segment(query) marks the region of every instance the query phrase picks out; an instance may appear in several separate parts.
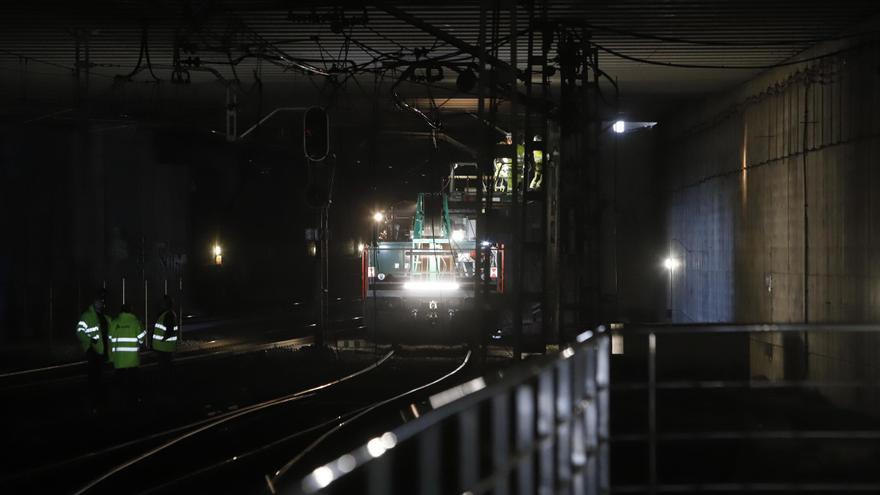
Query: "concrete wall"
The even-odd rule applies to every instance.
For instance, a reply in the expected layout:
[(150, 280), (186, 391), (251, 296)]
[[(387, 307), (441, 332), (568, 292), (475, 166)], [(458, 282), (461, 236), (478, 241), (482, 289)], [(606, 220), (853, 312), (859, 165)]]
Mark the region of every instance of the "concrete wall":
[(108, 301), (114, 314), (122, 300), (121, 278), (127, 277), (126, 298), (140, 317), (144, 312), (144, 277), (149, 281), (150, 316), (158, 309), (165, 279), (170, 279), (169, 293), (176, 294), (177, 279), (184, 274), (188, 244), (188, 169), (172, 159), (156, 156), (153, 133), (132, 123), (96, 122), (81, 127), (66, 123), (24, 127), (8, 133), (0, 141), (0, 224), (4, 240), (0, 249), (0, 341), (34, 337), (72, 340), (74, 321), (104, 282), (108, 287)]
[[(672, 278), (670, 296), (674, 321), (777, 322), (872, 322), (880, 318), (880, 168), (880, 43), (874, 40), (850, 40), (816, 47), (801, 56), (808, 57), (829, 53), (836, 55), (769, 71), (724, 95), (715, 96), (667, 120), (665, 139), (668, 249), (684, 263)], [(874, 363), (880, 361), (880, 339), (870, 336), (815, 334), (804, 336), (772, 336), (752, 338), (752, 375), (773, 378), (847, 379), (877, 375)], [(828, 395), (849, 404), (862, 395), (853, 392), (835, 392)]]
[(657, 129), (641, 128), (622, 134), (607, 132), (603, 134), (601, 165), (602, 187), (602, 222), (600, 227), (602, 261), (600, 279), (605, 321), (657, 321), (662, 319), (666, 282), (660, 263), (655, 255), (662, 252), (664, 244), (662, 223), (658, 221), (663, 199), (657, 185), (662, 177), (656, 154)]

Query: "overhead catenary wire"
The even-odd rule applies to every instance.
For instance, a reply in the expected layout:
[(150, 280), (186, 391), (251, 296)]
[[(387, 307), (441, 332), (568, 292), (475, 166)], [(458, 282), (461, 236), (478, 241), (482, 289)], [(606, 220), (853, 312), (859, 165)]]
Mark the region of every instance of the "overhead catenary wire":
[[(42, 59), (42, 58), (31, 56), (1, 48), (0, 49), (0, 53), (4, 53), (11, 56), (19, 59), (37, 63), (70, 71), (72, 75), (77, 70), (73, 67)], [(91, 75), (100, 77), (113, 78), (114, 76), (99, 73)]]
[(859, 45), (852, 46), (805, 58), (790, 60), (769, 64), (722, 65), (712, 64), (690, 63), (675, 62), (647, 59), (625, 54), (616, 50), (594, 43), (597, 48), (613, 56), (634, 62), (651, 65), (676, 68), (701, 69), (742, 70), (765, 70), (788, 66), (792, 66), (833, 57), (856, 49)]
[(745, 47), (790, 46), (808, 46), (825, 42), (856, 38), (867, 35), (876, 34), (880, 31), (871, 31), (816, 38), (805, 38), (801, 40), (789, 39), (783, 39), (775, 40), (771, 39), (753, 40), (743, 42), (739, 41), (702, 40), (671, 36), (645, 33), (610, 26), (587, 23), (580, 24), (592, 30), (601, 31), (634, 38), (664, 42), (665, 43), (698, 45), (705, 46), (738, 48)]

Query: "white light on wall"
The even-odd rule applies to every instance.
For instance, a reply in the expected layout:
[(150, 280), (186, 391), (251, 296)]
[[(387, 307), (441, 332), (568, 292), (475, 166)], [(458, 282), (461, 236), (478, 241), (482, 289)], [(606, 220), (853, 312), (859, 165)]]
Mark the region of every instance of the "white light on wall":
[(452, 240), (456, 242), (460, 242), (464, 240), (465, 236), (465, 232), (462, 230), (454, 230), (452, 233)]
[(375, 222), (377, 223), (381, 223), (384, 219), (384, 214), (381, 212), (375, 212), (372, 217)]
[(675, 258), (670, 256), (664, 259), (663, 264), (664, 268), (670, 272), (675, 270), (680, 267), (680, 261)]
[(613, 124), (612, 129), (614, 132), (619, 134), (624, 132), (626, 126), (624, 121), (620, 120), (618, 121), (617, 121)]
[(212, 251), (215, 265), (222, 265), (223, 261), (222, 250), (221, 246), (218, 244), (213, 244)]

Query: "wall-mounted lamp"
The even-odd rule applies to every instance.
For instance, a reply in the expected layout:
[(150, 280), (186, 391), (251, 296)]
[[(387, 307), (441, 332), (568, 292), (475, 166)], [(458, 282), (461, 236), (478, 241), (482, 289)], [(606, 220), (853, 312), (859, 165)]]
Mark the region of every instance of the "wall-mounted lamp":
[(665, 269), (671, 272), (675, 270), (680, 267), (681, 263), (678, 259), (671, 256), (668, 257), (663, 260), (663, 265)]

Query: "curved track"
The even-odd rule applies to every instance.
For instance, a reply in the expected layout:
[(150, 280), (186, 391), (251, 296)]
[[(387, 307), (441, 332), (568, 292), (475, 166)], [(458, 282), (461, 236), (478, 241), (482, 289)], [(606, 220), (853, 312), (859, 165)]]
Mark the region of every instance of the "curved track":
[(348, 381), (363, 375), (377, 368), (387, 361), (395, 353), (392, 349), (378, 361), (358, 371), (345, 376), (341, 378), (276, 398), (248, 406), (238, 410), (227, 412), (217, 416), (175, 429), (183, 433), (121, 464), (115, 466), (100, 476), (73, 493), (76, 495), (85, 493), (116, 474), (161, 452), (184, 440), (217, 427), (230, 421), (261, 411), (274, 407), (303, 399), (321, 391)]
[[(73, 362), (37, 368), (0, 373), (0, 393), (29, 387), (51, 385), (78, 379), (86, 379), (86, 361)], [(206, 359), (218, 358), (277, 349), (297, 349), (314, 344), (314, 337), (306, 336), (259, 343), (240, 343), (194, 350), (181, 354), (175, 358), (175, 363), (188, 363)], [(153, 353), (147, 352), (142, 354), (142, 360), (145, 356), (148, 361), (141, 364), (141, 369), (150, 368), (157, 366), (156, 362), (149, 357)], [(327, 331), (327, 338), (337, 337), (350, 329), (340, 329)]]
[[(225, 411), (216, 415), (118, 443), (56, 462), (35, 467), (4, 478), (0, 481), (1, 485), (27, 483), (33, 480), (48, 479), (58, 482), (59, 478), (64, 479), (71, 469), (96, 471), (101, 465), (106, 466), (106, 459), (113, 455), (133, 455), (137, 453), (136, 459), (148, 457), (185, 438), (215, 427), (238, 417), (277, 406), (311, 397), (323, 391), (355, 379), (378, 368), (390, 359), (395, 351), (390, 351), (378, 360), (345, 376), (243, 407), (238, 409)], [(126, 467), (117, 467), (94, 481), (98, 483)]]
[[(117, 492), (123, 486), (134, 492), (126, 480), (133, 479), (141, 493), (174, 493), (184, 490), (205, 490), (205, 484), (218, 484), (225, 476), (237, 482), (242, 478), (248, 478), (247, 487), (259, 486), (267, 467), (282, 466), (271, 476), (264, 476), (270, 487), (289, 472), (296, 471), (310, 455), (322, 449), (333, 449), (334, 435), (373, 412), (439, 384), (458, 374), (468, 364), (471, 355), (469, 351), (450, 372), (448, 366), (439, 376), (434, 372), (428, 381), (422, 378), (415, 384), (394, 370), (386, 370), (384, 376), (350, 380), (356, 376), (347, 376), (345, 386), (317, 393), (336, 384), (327, 384), (235, 412), (187, 431), (138, 456), (116, 466), (74, 493)], [(284, 408), (268, 411), (272, 406), (295, 401), (299, 403), (295, 411)], [(139, 473), (156, 473), (154, 482), (145, 482)], [(391, 358), (390, 352), (373, 365), (373, 369)], [(229, 490), (230, 485), (220, 484), (218, 488)], [(229, 477), (235, 470), (243, 475)], [(368, 369), (364, 369), (355, 375), (362, 376)], [(392, 383), (397, 389), (387, 390)]]

